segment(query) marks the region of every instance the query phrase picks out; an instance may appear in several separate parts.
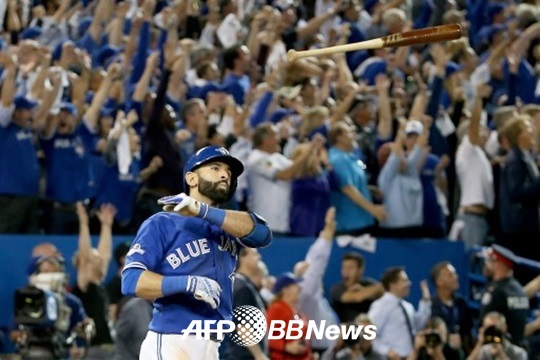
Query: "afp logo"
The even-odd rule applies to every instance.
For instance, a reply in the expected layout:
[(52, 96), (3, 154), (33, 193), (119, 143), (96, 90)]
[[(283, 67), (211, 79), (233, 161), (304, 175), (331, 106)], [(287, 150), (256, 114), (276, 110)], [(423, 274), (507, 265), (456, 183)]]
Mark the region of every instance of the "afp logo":
[(239, 306), (234, 309), (232, 319), (234, 320), (193, 320), (188, 327), (188, 328), (182, 331), (182, 339), (186, 339), (189, 336), (195, 336), (198, 340), (202, 339), (209, 340), (214, 333), (219, 341), (223, 340), (226, 334), (230, 337), (231, 341), (240, 346), (249, 347), (257, 344), (262, 341), (266, 334), (267, 324), (264, 314), (258, 309), (252, 306)]

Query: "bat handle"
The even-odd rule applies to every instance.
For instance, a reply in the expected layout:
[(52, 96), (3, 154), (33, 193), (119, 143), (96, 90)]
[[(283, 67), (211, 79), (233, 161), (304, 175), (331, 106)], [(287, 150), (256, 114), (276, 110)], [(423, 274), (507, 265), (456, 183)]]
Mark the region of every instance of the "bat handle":
[(297, 59), (297, 51), (296, 51), (293, 49), (292, 49), (288, 51), (287, 54), (288, 61), (292, 61), (291, 62)]

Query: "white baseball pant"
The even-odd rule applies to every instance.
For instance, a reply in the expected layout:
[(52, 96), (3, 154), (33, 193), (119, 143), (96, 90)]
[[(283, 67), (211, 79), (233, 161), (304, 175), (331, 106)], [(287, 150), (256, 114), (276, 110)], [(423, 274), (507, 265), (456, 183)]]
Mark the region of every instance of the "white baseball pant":
[(148, 331), (147, 335), (142, 344), (139, 356), (139, 360), (199, 360), (203, 359), (208, 360), (219, 360), (219, 349), (220, 343), (212, 340), (196, 339), (196, 336), (189, 336), (185, 339), (182, 339), (182, 335), (170, 334), (160, 334), (152, 331)]

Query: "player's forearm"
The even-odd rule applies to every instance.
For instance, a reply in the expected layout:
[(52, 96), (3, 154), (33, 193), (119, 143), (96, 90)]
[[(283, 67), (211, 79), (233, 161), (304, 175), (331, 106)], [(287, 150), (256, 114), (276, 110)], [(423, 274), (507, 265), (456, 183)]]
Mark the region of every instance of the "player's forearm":
[(224, 210), (212, 207), (202, 203), (200, 210), (197, 216), (217, 225), (226, 232), (240, 239), (243, 244), (250, 247), (266, 247), (272, 240), (272, 233), (267, 223), (259, 216), (252, 212), (244, 212), (229, 210)]
[[(162, 286), (163, 276), (150, 271), (143, 271), (140, 275), (136, 284), (135, 293), (136, 296), (147, 300), (151, 300), (163, 297)], [(122, 284), (123, 288), (124, 293), (124, 284)], [(129, 293), (131, 291), (125, 291)]]
[(253, 230), (255, 225), (249, 214), (250, 213), (237, 211), (227, 210), (223, 224), (221, 228), (228, 233), (234, 236), (241, 238), (246, 236)]

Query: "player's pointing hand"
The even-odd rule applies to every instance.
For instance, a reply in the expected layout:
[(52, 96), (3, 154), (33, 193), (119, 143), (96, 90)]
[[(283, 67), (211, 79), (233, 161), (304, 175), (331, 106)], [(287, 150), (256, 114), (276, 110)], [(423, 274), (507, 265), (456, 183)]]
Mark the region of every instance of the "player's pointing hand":
[(164, 211), (172, 212), (176, 212), (182, 215), (187, 216), (197, 216), (200, 211), (200, 203), (186, 194), (182, 193), (180, 194), (163, 197), (158, 200), (158, 204), (163, 206)]

